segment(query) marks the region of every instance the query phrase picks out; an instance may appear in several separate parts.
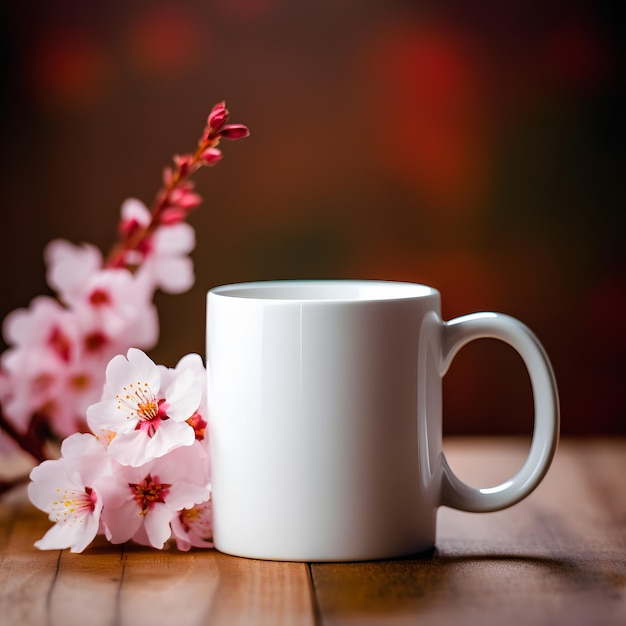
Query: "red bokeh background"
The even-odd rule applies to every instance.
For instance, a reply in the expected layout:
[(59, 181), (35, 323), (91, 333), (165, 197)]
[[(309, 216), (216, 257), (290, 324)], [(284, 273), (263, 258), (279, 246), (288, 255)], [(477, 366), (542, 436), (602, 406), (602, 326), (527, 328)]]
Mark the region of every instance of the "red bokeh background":
[[(537, 332), (553, 361), (561, 394), (564, 434), (573, 435), (626, 433), (626, 271), (623, 221), (626, 154), (625, 12), (620, 2), (495, 1), (305, 0), (146, 0), (100, 3), (60, 0), (53, 2), (5, 3), (2, 7), (2, 226), (0, 230), (1, 316), (46, 291), (41, 250), (53, 237), (92, 242), (106, 250), (113, 244), (120, 203), (130, 195), (150, 203), (159, 186), (161, 171), (173, 154), (192, 150), (212, 104), (225, 98), (234, 118), (251, 126), (252, 138), (225, 147), (225, 161), (196, 179), (205, 203), (190, 219), (197, 231), (196, 287), (184, 296), (158, 295), (162, 338), (152, 357), (171, 366), (186, 352), (204, 353), (205, 290), (226, 282), (279, 278), (381, 278), (425, 282), (442, 290), (444, 318), (479, 310), (499, 310), (517, 316)], [(528, 380), (518, 356), (507, 346), (486, 340), (463, 349), (445, 379), (445, 430), (453, 434), (524, 433), (531, 428), (532, 404)]]

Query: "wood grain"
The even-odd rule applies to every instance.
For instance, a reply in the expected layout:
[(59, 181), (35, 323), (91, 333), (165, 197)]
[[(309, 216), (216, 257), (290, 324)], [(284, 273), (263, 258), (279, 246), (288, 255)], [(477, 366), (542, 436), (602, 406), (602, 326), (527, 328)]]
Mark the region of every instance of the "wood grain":
[(1, 558), (0, 563), (0, 624), (26, 626), (101, 626), (153, 626), (161, 624), (194, 625), (293, 625), (311, 626), (315, 623), (308, 565), (304, 563), (287, 563), (240, 559), (211, 550), (183, 553), (173, 550), (158, 551), (131, 545), (113, 546), (100, 539), (82, 554), (72, 554), (68, 551), (37, 551), (32, 545), (49, 527), (46, 517), (22, 500), (21, 504), (0, 505)]
[[(437, 547), (431, 554), (390, 561), (334, 564), (287, 563), (240, 559), (212, 551), (151, 550), (132, 545), (112, 546), (100, 538), (83, 554), (37, 551), (32, 544), (50, 527), (46, 517), (27, 502), (23, 490), (0, 501), (0, 622), (1, 626), (145, 625), (284, 625), (323, 626), (360, 625), (490, 625), (613, 626), (626, 624), (626, 440), (563, 441), (547, 478), (529, 498), (505, 511), (482, 515), (440, 509)], [(446, 440), (445, 451), (454, 470), (469, 483), (486, 487), (505, 479), (520, 467), (528, 447), (523, 440)]]

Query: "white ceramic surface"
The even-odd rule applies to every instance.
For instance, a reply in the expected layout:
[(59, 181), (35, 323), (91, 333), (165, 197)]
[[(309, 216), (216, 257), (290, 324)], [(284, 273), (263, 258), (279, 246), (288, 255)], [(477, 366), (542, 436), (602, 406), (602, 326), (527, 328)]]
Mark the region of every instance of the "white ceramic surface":
[[(482, 312), (442, 322), (439, 292), (424, 285), (378, 281), (275, 281), (222, 286), (209, 291), (207, 311), (207, 363), (215, 545), (222, 552), (253, 558), (308, 561), (343, 561), (391, 558), (424, 551), (435, 546), (436, 509), (441, 505), (477, 512), (494, 511), (514, 504), (530, 493), (543, 478), (555, 453), (558, 437), (559, 413), (556, 384), (548, 358), (536, 337), (524, 324), (506, 315)], [(442, 451), (442, 378), (457, 351), (465, 344), (480, 337), (494, 337), (517, 349), (528, 369), (534, 395), (535, 425), (529, 456), (519, 473), (498, 487), (478, 490), (461, 482), (449, 468)]]

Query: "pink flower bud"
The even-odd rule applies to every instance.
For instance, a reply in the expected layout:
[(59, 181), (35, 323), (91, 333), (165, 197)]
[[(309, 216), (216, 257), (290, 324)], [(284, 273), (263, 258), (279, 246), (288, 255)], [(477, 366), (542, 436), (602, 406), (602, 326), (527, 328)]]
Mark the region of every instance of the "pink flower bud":
[(173, 158), (179, 170), (180, 176), (185, 176), (188, 174), (193, 163), (193, 156), (190, 154), (186, 154), (182, 155), (177, 155)]
[(172, 190), (170, 197), (171, 204), (177, 206), (182, 209), (192, 209), (198, 206), (201, 202), (201, 198), (198, 194), (194, 193), (189, 189), (179, 187), (179, 188)]
[(217, 130), (221, 129), (228, 120), (229, 116), (229, 112), (226, 108), (224, 100), (214, 106), (208, 117), (207, 121), (208, 125), (211, 129)]
[(186, 193), (179, 199), (177, 204), (184, 209), (193, 209), (197, 207), (201, 204), (202, 200), (201, 196), (199, 194), (191, 193)]
[(211, 147), (213, 148), (209, 148), (203, 152), (200, 158), (204, 165), (212, 165), (222, 159), (222, 153), (219, 149)]
[(128, 238), (138, 231), (142, 226), (134, 217), (129, 219), (122, 219), (119, 224), (118, 228), (120, 233), (123, 237)]
[(230, 124), (222, 127), (218, 134), (220, 137), (229, 140), (235, 140), (247, 137), (250, 133), (248, 127), (242, 124)]
[(187, 213), (179, 207), (170, 207), (164, 211), (161, 215), (159, 220), (162, 225), (172, 225), (177, 224), (183, 221), (186, 217)]

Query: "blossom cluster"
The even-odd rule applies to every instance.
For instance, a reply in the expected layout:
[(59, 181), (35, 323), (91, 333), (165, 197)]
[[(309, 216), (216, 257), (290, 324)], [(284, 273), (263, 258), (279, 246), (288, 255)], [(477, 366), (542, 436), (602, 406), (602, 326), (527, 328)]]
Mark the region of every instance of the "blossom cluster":
[[(3, 334), (11, 347), (4, 352), (0, 360), (3, 376), (0, 388), (0, 401), (5, 416), (20, 433), (27, 433), (34, 420), (45, 424), (55, 436), (64, 437), (85, 428), (86, 408), (100, 397), (104, 378), (104, 366), (116, 354), (132, 346), (148, 350), (155, 346), (159, 335), (158, 315), (152, 300), (156, 285), (152, 275), (157, 275), (162, 266), (177, 265), (176, 278), (169, 286), (185, 290), (194, 282), (190, 259), (182, 256), (193, 248), (193, 232), (188, 224), (180, 224), (157, 231), (151, 254), (140, 271), (134, 274), (124, 268), (107, 268), (99, 249), (87, 244), (77, 245), (61, 240), (52, 241), (46, 248), (47, 282), (59, 297), (37, 296), (28, 308), (13, 311), (4, 319)], [(130, 199), (122, 205), (123, 224), (126, 213), (142, 211), (149, 215), (148, 209), (137, 200)]]
[(108, 363), (102, 399), (88, 408), (87, 416), (90, 432), (72, 434), (62, 442), (60, 458), (45, 461), (33, 469), (28, 490), (31, 501), (48, 515), (54, 524), (35, 546), (41, 549), (69, 549), (80, 553), (101, 533), (114, 544), (131, 541), (161, 549), (172, 535), (179, 550), (188, 550), (192, 547), (211, 547), (212, 528), (210, 490), (210, 461), (206, 428), (206, 373), (200, 357), (194, 353), (183, 357), (174, 369), (157, 365), (141, 350), (131, 347), (126, 356), (117, 355)]
[[(205, 370), (199, 355), (186, 355), (173, 370), (156, 364), (144, 353), (156, 345), (159, 335), (158, 314), (152, 298), (157, 290), (177, 294), (190, 289), (195, 279), (190, 253), (195, 245), (195, 231), (184, 219), (202, 202), (190, 178), (200, 167), (215, 165), (222, 157), (219, 141), (241, 139), (250, 133), (244, 124), (229, 124), (229, 113), (223, 101), (213, 107), (195, 152), (174, 156), (174, 165), (164, 169), (163, 185), (150, 209), (134, 197), (122, 203), (118, 242), (106, 257), (93, 245), (54, 240), (44, 250), (47, 283), (56, 296), (37, 296), (27, 308), (14, 311), (5, 318), (2, 331), (9, 348), (0, 357), (0, 446), (9, 438), (41, 463), (31, 471), (30, 500), (56, 523), (36, 545), (43, 549), (69, 548), (81, 552), (99, 532), (115, 544), (130, 540), (160, 548), (173, 535), (180, 549), (211, 546), (210, 464), (206, 428)], [(50, 456), (48, 443), (62, 439), (59, 459)]]
[(0, 356), (0, 429), (39, 461), (48, 458), (46, 440), (65, 437), (85, 428), (86, 408), (99, 399), (104, 381), (104, 369), (109, 359), (133, 346), (148, 351), (156, 345), (159, 334), (158, 314), (152, 299), (157, 289), (170, 293), (180, 293), (190, 289), (194, 282), (193, 264), (189, 256), (195, 245), (195, 231), (184, 219), (202, 202), (190, 178), (200, 167), (216, 164), (223, 156), (218, 146), (221, 139), (239, 139), (250, 134), (245, 125), (228, 123), (229, 113), (223, 101), (213, 107), (195, 153), (174, 156), (174, 166), (165, 168), (162, 187), (150, 211), (140, 200), (129, 198), (122, 204), (118, 242), (106, 258), (90, 244), (75, 245), (63, 240), (52, 241), (44, 251), (47, 283), (57, 296), (37, 296), (27, 308), (11, 312), (4, 320), (2, 331), (9, 348)]

